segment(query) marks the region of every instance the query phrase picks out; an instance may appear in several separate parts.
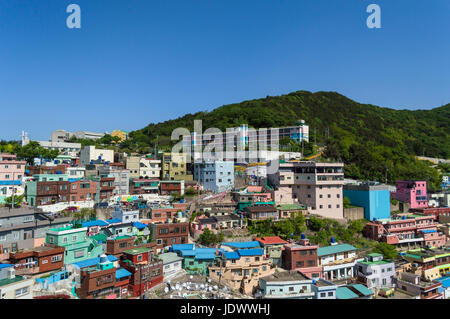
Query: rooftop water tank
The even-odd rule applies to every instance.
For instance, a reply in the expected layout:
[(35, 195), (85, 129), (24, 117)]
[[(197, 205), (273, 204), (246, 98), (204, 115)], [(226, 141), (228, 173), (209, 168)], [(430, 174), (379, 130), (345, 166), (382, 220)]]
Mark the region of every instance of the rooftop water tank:
[(333, 237), (331, 237), (331, 243), (335, 243), (335, 238)]
[(305, 234), (301, 234), (301, 239), (306, 239), (306, 238)]

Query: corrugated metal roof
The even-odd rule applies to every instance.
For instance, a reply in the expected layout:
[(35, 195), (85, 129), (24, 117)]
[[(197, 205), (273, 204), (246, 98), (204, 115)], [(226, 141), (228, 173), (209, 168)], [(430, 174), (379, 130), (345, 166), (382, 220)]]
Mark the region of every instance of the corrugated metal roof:
[(264, 250), (260, 248), (256, 248), (254, 249), (241, 249), (237, 250), (237, 253), (241, 256), (259, 256), (264, 254)]
[(92, 221), (84, 222), (82, 224), (82, 227), (87, 227), (102, 226), (106, 226), (110, 225), (106, 222), (102, 220), (96, 220)]
[(195, 259), (199, 260), (210, 259), (215, 259), (215, 257), (216, 257), (214, 253), (198, 253), (195, 255)]
[(139, 228), (137, 229), (142, 229), (147, 227), (149, 226), (140, 222), (133, 222), (133, 226)]
[(191, 250), (195, 248), (195, 245), (193, 244), (174, 244), (172, 245), (172, 249), (173, 251), (184, 250)]
[(349, 244), (338, 244), (336, 245), (332, 245), (324, 247), (319, 247), (318, 250), (318, 257), (328, 255), (345, 252), (348, 251), (356, 250), (357, 249), (353, 246)]
[(345, 287), (337, 287), (336, 291), (336, 295), (337, 299), (349, 299), (358, 298), (358, 295), (351, 291), (349, 288)]
[(240, 259), (240, 255), (236, 252), (224, 252), (224, 255), (226, 259)]
[(373, 295), (374, 293), (369, 289), (365, 286), (361, 284), (353, 284), (352, 287), (357, 290), (364, 295), (367, 296)]
[[(96, 265), (100, 262), (100, 257), (96, 257), (98, 258), (94, 258), (79, 262), (73, 263), (72, 265), (76, 267), (82, 269), (80, 268), (90, 267)], [(108, 260), (111, 262), (117, 261), (118, 259), (118, 258), (112, 255), (107, 255)]]
[(441, 282), (442, 283), (442, 287), (447, 288), (449, 288), (450, 286), (450, 276), (446, 276), (448, 277), (444, 277), (437, 279), (434, 280)]
[(221, 244), (224, 245), (237, 248), (251, 248), (260, 247), (260, 243), (257, 241), (248, 241), (244, 242), (225, 242)]
[(14, 267), (14, 265), (8, 264), (0, 264), (0, 269), (9, 268), (10, 267)]
[(110, 224), (113, 223), (119, 223), (122, 221), (119, 219), (110, 219), (105, 221)]
[(115, 274), (115, 278), (118, 279), (132, 275), (130, 272), (123, 268), (118, 268), (120, 269), (117, 269)]
[(157, 256), (163, 261), (163, 264), (166, 264), (181, 260), (184, 258), (178, 256), (177, 254), (172, 252), (167, 252), (169, 253), (164, 253)]

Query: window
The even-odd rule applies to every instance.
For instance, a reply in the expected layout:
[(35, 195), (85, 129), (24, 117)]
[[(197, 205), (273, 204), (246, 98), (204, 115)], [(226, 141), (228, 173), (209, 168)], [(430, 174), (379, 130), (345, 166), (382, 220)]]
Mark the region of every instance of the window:
[(62, 255), (56, 255), (51, 257), (51, 261), (52, 263), (59, 262), (62, 260)]
[(15, 296), (18, 297), (28, 294), (29, 290), (29, 287), (22, 287), (24, 288), (20, 288), (16, 290), (15, 291)]
[(74, 256), (75, 258), (79, 258), (84, 257), (84, 250), (77, 250), (79, 251), (75, 251)]
[(320, 293), (320, 297), (325, 298), (326, 297), (326, 293), (324, 292), (322, 293)]
[(328, 292), (328, 296), (331, 297), (333, 296), (333, 292)]

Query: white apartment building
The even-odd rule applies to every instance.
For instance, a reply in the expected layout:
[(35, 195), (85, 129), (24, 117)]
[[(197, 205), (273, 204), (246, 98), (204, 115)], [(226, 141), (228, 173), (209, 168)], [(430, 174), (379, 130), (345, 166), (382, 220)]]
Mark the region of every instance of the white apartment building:
[(112, 150), (98, 149), (97, 150), (95, 146), (85, 146), (80, 152), (80, 166), (84, 166), (89, 165), (91, 161), (97, 160), (100, 159), (105, 161), (106, 162), (114, 162), (114, 151)]

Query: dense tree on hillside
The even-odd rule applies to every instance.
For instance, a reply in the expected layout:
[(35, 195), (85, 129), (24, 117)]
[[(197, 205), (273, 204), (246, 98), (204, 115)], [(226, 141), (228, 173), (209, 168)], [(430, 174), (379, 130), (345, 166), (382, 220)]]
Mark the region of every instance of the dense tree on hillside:
[[(310, 127), (310, 140), (326, 146), (325, 156), (330, 159), (340, 160), (345, 163), (345, 173), (347, 177), (393, 183), (398, 179), (426, 179), (431, 190), (439, 189), (440, 179), (438, 171), (427, 162), (416, 160), (415, 155), (424, 155), (434, 157), (449, 158), (450, 152), (450, 104), (430, 110), (396, 110), (358, 103), (335, 92), (313, 92), (299, 91), (285, 95), (254, 100), (223, 106), (209, 112), (201, 112), (186, 115), (177, 119), (155, 124), (151, 124), (144, 128), (130, 133), (131, 143), (138, 145), (145, 143), (155, 143), (157, 135), (159, 140), (158, 145), (172, 146), (175, 142), (167, 139), (174, 128), (183, 127), (193, 131), (194, 119), (202, 119), (203, 128), (216, 127), (225, 132), (226, 128), (245, 123), (254, 128), (296, 125), (297, 119), (304, 119)], [(298, 150), (300, 145), (281, 140), (287, 148)]]
[(398, 253), (395, 247), (395, 246), (383, 242), (378, 242), (373, 250), (373, 252), (378, 253), (383, 255), (385, 259), (388, 259), (393, 260), (398, 258)]
[(49, 150), (42, 147), (38, 142), (34, 141), (30, 141), (28, 144), (22, 147), (20, 146), (16, 148), (14, 152), (16, 153), (19, 160), (24, 160), (30, 165), (32, 165), (34, 161), (34, 158), (41, 158), (46, 160), (50, 160), (56, 158), (59, 154), (59, 150)]

